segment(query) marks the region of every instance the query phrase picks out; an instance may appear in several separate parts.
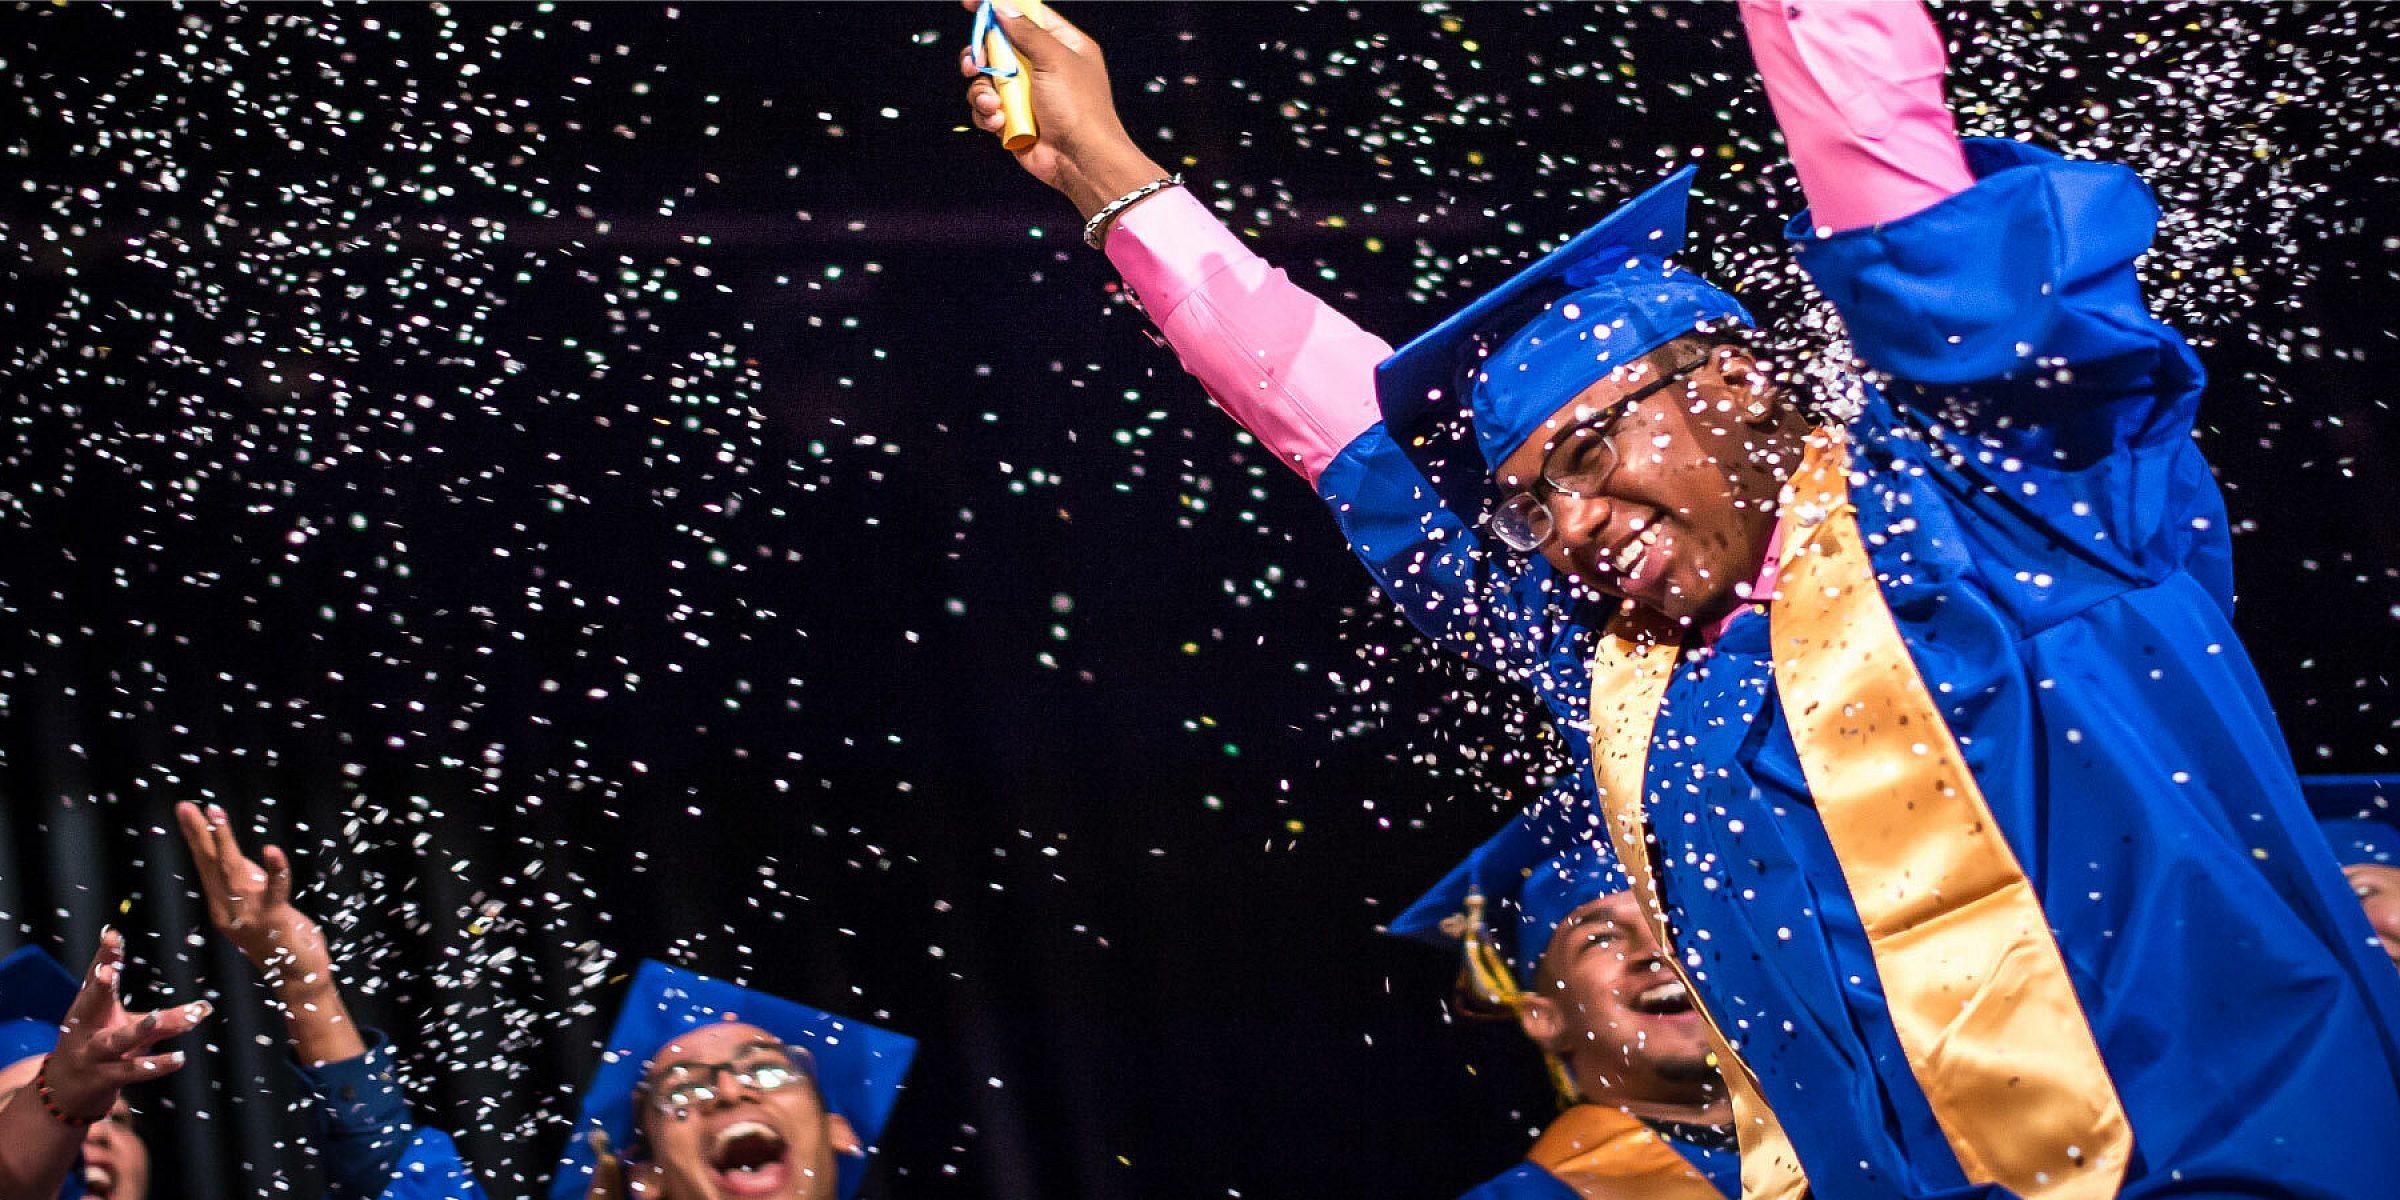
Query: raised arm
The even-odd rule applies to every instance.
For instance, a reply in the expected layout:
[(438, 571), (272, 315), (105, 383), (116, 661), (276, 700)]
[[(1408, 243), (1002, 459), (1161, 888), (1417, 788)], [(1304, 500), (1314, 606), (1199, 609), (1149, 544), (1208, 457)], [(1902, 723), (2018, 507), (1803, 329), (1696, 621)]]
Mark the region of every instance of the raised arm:
[(117, 991), (124, 961), (123, 935), (109, 928), (102, 933), (100, 946), (47, 1052), (12, 1063), (0, 1063), (0, 1200), (55, 1200), (75, 1164), (91, 1126), (118, 1114), (121, 1092), (130, 1085), (164, 1078), (184, 1066), (184, 1051), (158, 1051), (158, 1044), (188, 1032), (209, 1015), (210, 1006), (204, 1001), (143, 1013), (127, 1011)]
[(1819, 229), (1844, 230), (1880, 224), (1909, 216), (1973, 185), (1943, 92), (1944, 54), (1940, 34), (1929, 13), (1916, 0), (1742, 0), (1742, 18), (1774, 112)]
[[(1547, 566), (1486, 552), (1475, 531), (1383, 429), (1374, 392), (1374, 369), (1392, 349), (1262, 259), (1182, 187), (1164, 187), (1119, 212), (1099, 231), (1104, 250), (1188, 371), (1222, 409), (1319, 491), (1358, 554), (1415, 625), (1453, 649), (1500, 670), (1530, 667), (1533, 644), (1559, 630)], [(1135, 146), (1115, 114), (1100, 48), (1089, 36), (1034, 0), (1016, 0), (1024, 15), (999, 17), (1032, 78), (1041, 142), (1016, 154), (1021, 167), (1071, 200), (1088, 222), (1115, 200), (1169, 174)], [(963, 60), (972, 117), (987, 132), (1001, 128), (1001, 105), (992, 85)]]
[[(1969, 516), (1962, 533), (1993, 579), (2052, 580), (2070, 555), (2119, 580), (2146, 581), (2185, 568), (2229, 604), (2230, 582), (2222, 506), (2190, 435), (2204, 374), (2188, 342), (2149, 309), (2136, 268), (2157, 234), (2159, 205), (2138, 176), (2123, 165), (2067, 158), (2026, 141), (1957, 138), (1942, 98), (1942, 41), (1920, 4), (1825, 0), (1745, 0), (1742, 11), (1766, 86), (1812, 208), (1787, 229), (1801, 263), (1839, 312), (1860, 359), (1897, 379), (1861, 421), (1906, 423), (1943, 448), (1935, 474)], [(2081, 593), (2039, 584), (2023, 602), (2073, 605)]]
[(193, 858), (212, 925), (241, 951), (269, 986), (283, 1016), (297, 1076), (312, 1098), (310, 1125), (328, 1177), (330, 1196), (353, 1198), (408, 1195), (426, 1179), (438, 1179), (456, 1195), (471, 1195), (474, 1184), (444, 1133), (416, 1129), (385, 1039), (356, 1025), (343, 998), (326, 938), (316, 921), (292, 902), (292, 865), (281, 847), (264, 845), (256, 862), (246, 854), (223, 808), (178, 804), (177, 822)]

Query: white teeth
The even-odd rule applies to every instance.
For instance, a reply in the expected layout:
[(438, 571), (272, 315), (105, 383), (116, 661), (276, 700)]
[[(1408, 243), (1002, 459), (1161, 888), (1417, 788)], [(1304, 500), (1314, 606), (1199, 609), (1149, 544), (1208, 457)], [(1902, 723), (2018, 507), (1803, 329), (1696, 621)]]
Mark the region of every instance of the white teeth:
[(1636, 566), (1643, 560), (1660, 535), (1661, 527), (1653, 525), (1644, 529), (1614, 556), (1614, 565), (1619, 575), (1631, 574)]
[(1688, 1000), (1689, 993), (1685, 985), (1678, 981), (1671, 981), (1642, 991), (1636, 998), (1638, 1003), (1646, 1005), (1659, 1005)]

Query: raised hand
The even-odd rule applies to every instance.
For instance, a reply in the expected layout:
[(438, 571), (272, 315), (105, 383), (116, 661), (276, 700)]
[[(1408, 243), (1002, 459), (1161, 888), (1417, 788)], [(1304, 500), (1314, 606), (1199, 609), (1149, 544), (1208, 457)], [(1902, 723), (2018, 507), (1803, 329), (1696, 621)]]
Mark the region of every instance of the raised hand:
[(303, 1062), (319, 1063), (355, 1057), (365, 1052), (364, 1041), (351, 1021), (339, 991), (327, 942), (317, 922), (292, 902), (293, 881), (290, 860), (280, 846), (263, 845), (256, 862), (245, 853), (223, 808), (211, 804), (206, 810), (188, 802), (176, 805), (178, 827), (195, 860), (196, 874), (213, 926), (240, 950), (273, 989), (282, 1007), (295, 1053)]
[(65, 1018), (59, 1041), (44, 1063), (37, 1090), (56, 1119), (85, 1124), (107, 1117), (122, 1089), (134, 1083), (163, 1078), (184, 1066), (184, 1051), (152, 1052), (159, 1043), (188, 1032), (212, 1012), (206, 1000), (139, 1014), (125, 1009), (117, 991), (125, 949), (121, 933), (105, 929), (98, 951)]
[[(1026, 172), (1065, 195), (1087, 219), (1112, 200), (1167, 173), (1135, 146), (1118, 117), (1101, 48), (1089, 36), (1037, 0), (1013, 0), (997, 9), (998, 21), (1028, 74), (1040, 140), (1025, 150), (1012, 152)], [(970, 80), (967, 93), (971, 121), (977, 128), (996, 135), (1002, 127), (1001, 101), (992, 79), (977, 72), (966, 52), (961, 51), (960, 70)], [(973, 0), (962, 0), (969, 11), (980, 6)]]

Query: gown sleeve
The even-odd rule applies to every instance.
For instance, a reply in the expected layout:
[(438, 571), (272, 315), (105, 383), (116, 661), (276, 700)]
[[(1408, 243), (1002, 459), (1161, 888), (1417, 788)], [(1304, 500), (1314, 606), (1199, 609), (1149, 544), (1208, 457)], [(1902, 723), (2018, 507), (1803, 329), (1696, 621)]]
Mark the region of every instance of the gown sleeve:
[(362, 1056), (311, 1066), (295, 1062), (292, 1069), (312, 1100), (310, 1114), (311, 1138), (321, 1154), (328, 1180), (327, 1195), (337, 1200), (481, 1200), (483, 1194), (446, 1133), (417, 1126), (395, 1074), (389, 1040), (381, 1032), (368, 1031), (370, 1045)]
[(1318, 489), (1356, 553), (1413, 624), (1445, 646), (1494, 669), (1520, 673), (1532, 668), (1566, 627), (1563, 593), (1547, 563), (1488, 549), (1457, 505), (1382, 424), (1374, 390), (1374, 370), (1391, 349), (1260, 258), (1187, 192), (1172, 188), (1121, 216), (1105, 241), (1107, 253), (1184, 366), (1215, 403)]
[(2149, 311), (2135, 268), (2156, 235), (2160, 211), (2147, 186), (2125, 166), (2068, 159), (2024, 142), (1956, 138), (1942, 92), (1940, 34), (1921, 5), (1840, 0), (1745, 0), (1743, 18), (1810, 205), (1786, 230), (1812, 279), (1840, 313), (1859, 358), (1892, 378), (1890, 411), (1867, 414), (1913, 430), (1968, 516), (1975, 553), (1995, 564), (1995, 591), (2020, 594), (2028, 610), (2088, 602), (2079, 588), (2045, 597), (2049, 583), (2079, 571), (2103, 590), (2150, 583), (2187, 569), (2228, 605), (2231, 579), (2221, 499), (2191, 438), (2204, 373), (2184, 338)]

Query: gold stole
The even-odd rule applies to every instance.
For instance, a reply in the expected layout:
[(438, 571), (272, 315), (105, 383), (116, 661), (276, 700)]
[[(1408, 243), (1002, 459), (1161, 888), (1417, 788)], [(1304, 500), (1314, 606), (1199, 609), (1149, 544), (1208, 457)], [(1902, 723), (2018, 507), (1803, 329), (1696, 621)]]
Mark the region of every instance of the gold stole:
[(1583, 1196), (1654, 1200), (1725, 1200), (1701, 1172), (1642, 1121), (1618, 1109), (1587, 1102), (1568, 1109), (1546, 1129), (1527, 1154), (1528, 1160), (1552, 1173)]
[[(1971, 1184), (2000, 1183), (2027, 1200), (2101, 1200), (2116, 1194), (2131, 1153), (2132, 1133), (2039, 901), (1970, 773), (1884, 602), (1848, 493), (1846, 446), (1838, 428), (1811, 434), (1803, 464), (1783, 496), (1781, 572), (1769, 612), (1776, 686), (1810, 791), (1866, 933), (1895, 1030), (1930, 1107)], [(1653, 727), (1681, 648), (1679, 636), (1628, 610), (1603, 631), (1594, 665), (1593, 756), (1607, 830), (1655, 932), (1668, 945), (1649, 855), (1643, 778)], [(1784, 1131), (1711, 1014), (1706, 1024), (1735, 1109), (1745, 1200), (1789, 1200), (1807, 1186)]]

